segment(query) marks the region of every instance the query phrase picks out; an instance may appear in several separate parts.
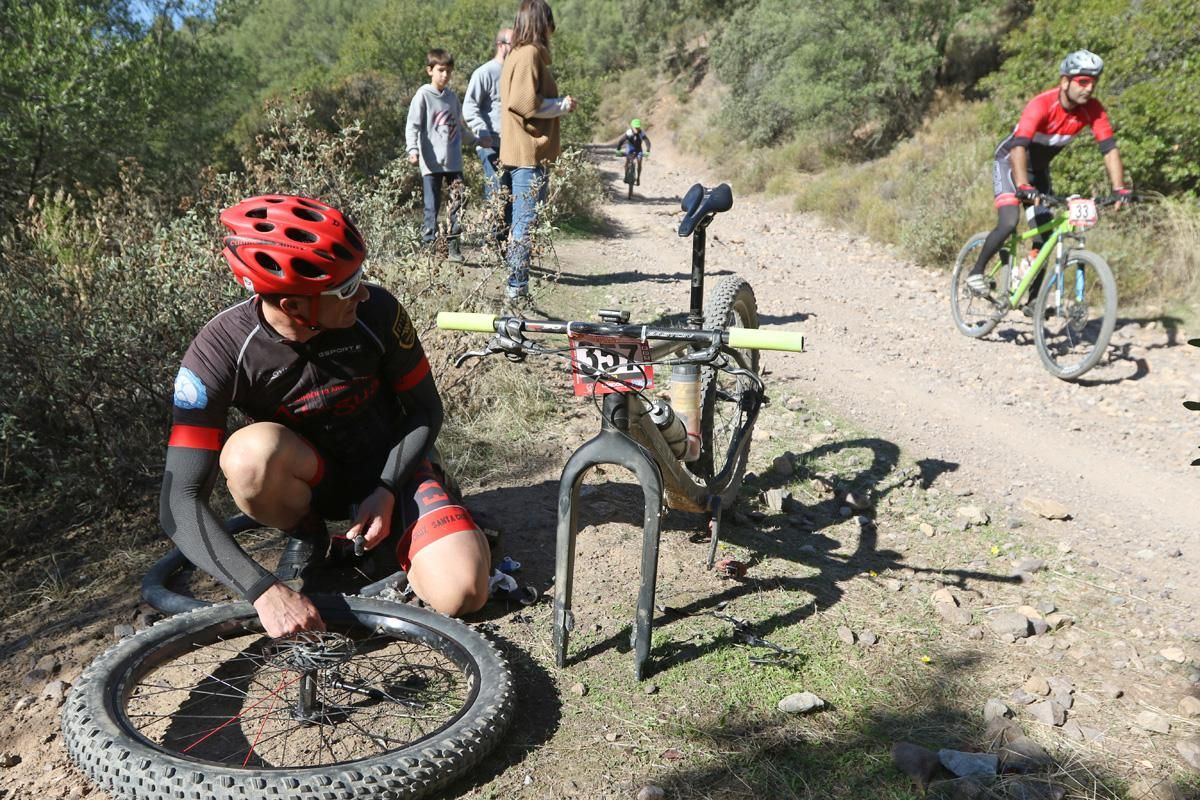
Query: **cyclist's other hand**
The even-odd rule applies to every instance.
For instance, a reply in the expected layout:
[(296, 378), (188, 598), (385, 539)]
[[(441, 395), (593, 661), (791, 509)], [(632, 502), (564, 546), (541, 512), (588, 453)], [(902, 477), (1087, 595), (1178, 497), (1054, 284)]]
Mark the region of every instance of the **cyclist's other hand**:
[(1036, 205), (1039, 201), (1041, 196), (1039, 191), (1033, 186), (1028, 184), (1023, 184), (1017, 187), (1016, 196), (1022, 202), (1029, 205)]
[(356, 516), (346, 534), (347, 538), (352, 540), (361, 536), (364, 540), (365, 549), (372, 549), (388, 537), (390, 530), (390, 526), (396, 498), (386, 487), (380, 486), (359, 504)]
[(258, 597), (253, 604), (268, 636), (277, 638), (303, 631), (325, 631), (325, 625), (316, 608), (309, 599), (291, 589), (282, 583), (275, 583)]
[(1117, 201), (1114, 207), (1117, 211), (1118, 210), (1127, 204), (1134, 202), (1135, 198), (1132, 191), (1126, 188), (1122, 188), (1118, 189), (1115, 189), (1113, 194)]
[(493, 140), (491, 136), (487, 134), (481, 134), (476, 137), (476, 145), (482, 148), (493, 148)]
[(563, 98), (563, 108), (569, 113), (575, 111), (577, 107), (575, 99), (569, 95)]
[(410, 164), (419, 164), (419, 157), (417, 153), (410, 153), (408, 156), (408, 160)]

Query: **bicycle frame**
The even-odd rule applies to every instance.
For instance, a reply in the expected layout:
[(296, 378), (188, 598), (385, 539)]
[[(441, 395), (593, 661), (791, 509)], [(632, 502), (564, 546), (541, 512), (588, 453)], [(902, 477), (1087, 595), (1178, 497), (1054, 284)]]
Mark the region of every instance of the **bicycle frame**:
[[(1012, 288), (1007, 302), (1010, 309), (1016, 309), (1033, 282), (1050, 260), (1052, 252), (1057, 264), (1062, 265), (1065, 260), (1064, 239), (1072, 239), (1076, 245), (1083, 245), (1084, 235), (1075, 230), (1066, 214), (1060, 213), (1047, 223), (1020, 233), (1014, 232), (1008, 242), (1010, 261), (1014, 256), (1019, 242), (1031, 240), (1039, 236), (1048, 235), (1039, 252), (1027, 271), (1016, 286)], [(992, 278), (1001, 267), (998, 263), (988, 275)], [(1081, 284), (1075, 288), (1082, 295), (1083, 288)]]

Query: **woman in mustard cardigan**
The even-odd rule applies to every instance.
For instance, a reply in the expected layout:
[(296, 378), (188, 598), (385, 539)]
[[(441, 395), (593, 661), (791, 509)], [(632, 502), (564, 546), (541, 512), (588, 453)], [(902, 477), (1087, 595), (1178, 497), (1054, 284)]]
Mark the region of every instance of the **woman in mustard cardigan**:
[(500, 161), (511, 174), (513, 201), (511, 236), (507, 256), (510, 273), (505, 291), (510, 299), (527, 295), (530, 254), (529, 234), (536, 222), (537, 203), (545, 199), (548, 167), (560, 154), (559, 117), (575, 110), (576, 104), (571, 96), (558, 97), (558, 89), (551, 71), (550, 39), (555, 27), (551, 7), (543, 0), (521, 0), (513, 29), (513, 48), (505, 60), (500, 79), (501, 111)]

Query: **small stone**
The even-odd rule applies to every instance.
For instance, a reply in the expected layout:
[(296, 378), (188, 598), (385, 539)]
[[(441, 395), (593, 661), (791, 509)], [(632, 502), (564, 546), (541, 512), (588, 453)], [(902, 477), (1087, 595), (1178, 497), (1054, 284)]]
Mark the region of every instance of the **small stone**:
[(610, 732), (605, 734), (605, 740), (610, 743), (617, 742), (622, 736), (618, 733), (614, 732)]
[(1068, 508), (1056, 500), (1031, 496), (1027, 496), (1022, 502), (1022, 508), (1027, 511), (1043, 518), (1053, 520), (1068, 520), (1073, 516)]
[(1030, 620), (1039, 619), (1043, 619), (1042, 614), (1034, 607), (1027, 605), (1022, 605), (1017, 608), (1016, 611)]
[(973, 525), (978, 526), (986, 525), (990, 519), (987, 513), (977, 506), (960, 506), (956, 511), (956, 516), (969, 526)]
[(861, 512), (871, 509), (871, 503), (865, 494), (852, 492), (848, 492), (845, 497), (845, 504), (856, 511)]
[(984, 639), (984, 631), (982, 627), (978, 626), (971, 626), (964, 630), (964, 635), (968, 639), (978, 641)]
[(1010, 698), (1013, 702), (1022, 705), (1029, 705), (1040, 699), (1037, 695), (1029, 692), (1023, 688), (1018, 688), (1011, 693)]
[(1180, 714), (1185, 717), (1192, 718), (1200, 716), (1200, 699), (1191, 695), (1186, 695), (1179, 701), (1179, 706)]
[(1122, 688), (1112, 683), (1105, 683), (1100, 686), (1099, 693), (1104, 697), (1110, 699), (1116, 699), (1121, 697), (1125, 694)]
[(1146, 731), (1154, 733), (1165, 734), (1169, 733), (1171, 728), (1169, 720), (1163, 716), (1150, 711), (1143, 711), (1134, 718), (1134, 724), (1138, 727)]
[(923, 747), (907, 742), (900, 742), (893, 745), (891, 752), (896, 767), (915, 781), (919, 789), (923, 792), (929, 784), (932, 777), (938, 769), (941, 763), (938, 754)]
[(7, 751), (0, 752), (0, 768), (11, 768), (21, 763), (22, 759), (18, 754)]
[(663, 800), (665, 797), (665, 792), (663, 788), (652, 785), (646, 785), (641, 788), (637, 795), (637, 800)]
[(863, 631), (858, 635), (859, 643), (865, 647), (870, 647), (874, 645), (878, 642), (878, 636), (870, 631)]
[(147, 628), (163, 618), (162, 614), (153, 610), (141, 610), (135, 619), (134, 625), (139, 630)]
[(1030, 631), (1028, 618), (1014, 612), (1005, 612), (997, 615), (989, 620), (989, 626), (998, 634), (1002, 636), (1010, 636), (1014, 638), (1024, 638), (1029, 636)]
[(1008, 718), (1013, 716), (1012, 710), (1001, 700), (994, 698), (990, 698), (986, 703), (983, 712), (985, 722), (989, 722), (993, 719), (1000, 717)]
[(1065, 708), (1054, 700), (1042, 700), (1033, 704), (1028, 707), (1031, 714), (1040, 722), (1046, 725), (1053, 726), (1062, 726), (1066, 720)]
[(1172, 558), (1178, 558), (1182, 556), (1182, 551), (1178, 548), (1170, 548), (1165, 553), (1167, 557)]
[(1057, 547), (1058, 551), (1062, 554), (1068, 554), (1072, 552), (1072, 546), (1068, 543), (1064, 542), (1060, 542)]
[(1037, 609), (1044, 619), (1045, 616), (1055, 612), (1057, 608), (1054, 602), (1049, 600), (1041, 600), (1037, 605)]
[(1038, 618), (1030, 620), (1030, 625), (1035, 636), (1042, 636), (1049, 632), (1050, 627), (1044, 619)]
[(851, 645), (855, 643), (855, 634), (849, 627), (843, 626), (839, 626), (837, 629), (837, 636), (839, 640), (846, 644)]
[(997, 774), (999, 762), (998, 756), (988, 753), (972, 753), (946, 749), (942, 749), (937, 752), (940, 763), (958, 777), (975, 776), (988, 776)]
[(1186, 655), (1182, 648), (1176, 647), (1169, 647), (1159, 651), (1159, 654), (1166, 660), (1176, 663), (1184, 663), (1188, 660)]
[(904, 584), (902, 581), (892, 578), (888, 578), (883, 581), (885, 588), (892, 592), (899, 592), (904, 588)]
[(589, 689), (582, 682), (578, 682), (571, 686), (570, 691), (573, 694), (579, 697), (583, 697), (587, 695)]
[(802, 410), (804, 406), (804, 402), (802, 398), (798, 396), (790, 396), (784, 400), (784, 406), (787, 410), (794, 411), (798, 411)]
[(657, 693), (659, 691), (659, 687), (655, 684), (651, 683), (646, 685), (643, 689), (643, 692), (648, 695), (652, 695)]
[(41, 693), (40, 697), (51, 701), (55, 707), (59, 707), (63, 705), (68, 685), (64, 680), (55, 680), (46, 684)]
[(1014, 572), (1019, 574), (1022, 573), (1030, 574), (1035, 573), (1044, 569), (1046, 565), (1045, 560), (1028, 557), (1020, 559), (1014, 563)]
[(959, 601), (949, 589), (943, 587), (933, 592), (931, 596), (931, 601), (935, 604), (949, 604), (955, 606), (959, 606)]
[(936, 532), (934, 527), (930, 524), (922, 521), (919, 526), (919, 531), (924, 535), (931, 538), (934, 537)]
[(1085, 741), (1084, 733), (1078, 723), (1073, 720), (1068, 720), (1062, 727), (1063, 734), (1076, 741)]
[(970, 624), (972, 620), (972, 613), (967, 609), (944, 603), (939, 603), (935, 605), (935, 609), (941, 618), (947, 622), (952, 624), (965, 626)]
[(15, 712), (19, 712), (33, 705), (36, 701), (36, 697), (30, 694), (22, 697), (15, 703), (13, 710)]
[(825, 700), (810, 692), (800, 692), (789, 695), (778, 702), (777, 707), (781, 713), (801, 714), (820, 709), (825, 707)]
[(1003, 742), (999, 754), (1003, 772), (1026, 773), (1036, 772), (1053, 765), (1053, 760), (1045, 750), (1035, 741), (1019, 732), (1017, 727), (1016, 735)]
[(119, 640), (134, 635), (136, 632), (135, 628), (129, 624), (119, 624), (114, 627), (113, 632), (114, 638)]
[(1059, 630), (1070, 626), (1074, 624), (1074, 619), (1068, 615), (1056, 612), (1046, 614), (1045, 620), (1051, 630)]
[(1176, 748), (1180, 755), (1189, 766), (1200, 773), (1200, 735), (1195, 735), (1176, 741)]

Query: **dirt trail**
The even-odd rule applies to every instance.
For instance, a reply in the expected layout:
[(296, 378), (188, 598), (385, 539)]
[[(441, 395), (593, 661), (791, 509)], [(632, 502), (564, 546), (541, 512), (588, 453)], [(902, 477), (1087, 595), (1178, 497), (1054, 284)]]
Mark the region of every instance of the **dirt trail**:
[[(1200, 441), (1198, 418), (1181, 407), (1183, 399), (1200, 397), (1193, 375), (1200, 366), (1200, 352), (1186, 345), (1186, 333), (1166, 327), (1162, 319), (1123, 307), (1108, 360), (1074, 384), (1054, 379), (1040, 366), (1028, 320), (1015, 313), (985, 340), (969, 340), (954, 329), (948, 302), (948, 273), (924, 269), (851, 231), (834, 228), (813, 215), (789, 212), (785, 202), (739, 194), (734, 180), (735, 208), (717, 218), (709, 232), (709, 276), (731, 271), (748, 279), (756, 290), (763, 326), (804, 330), (808, 338), (805, 356), (771, 356), (767, 363), (778, 377), (804, 380), (804, 393), (906, 450), (930, 454), (956, 466), (946, 483), (1016, 510), (1027, 495), (1056, 499), (1067, 507), (1075, 519), (1047, 527), (1046, 536), (1093, 560), (1133, 594), (1148, 594), (1147, 582), (1180, 613), (1195, 607), (1200, 591), (1190, 577), (1200, 529), (1199, 470), (1188, 466)], [(678, 280), (640, 281), (613, 290), (678, 309), (684, 295), (689, 246), (675, 235), (679, 198), (694, 181), (714, 186), (720, 179), (698, 162), (683, 155), (660, 135), (633, 201), (617, 199), (606, 209), (621, 231), (613, 241), (559, 247), (564, 262), (603, 258), (612, 274), (637, 269), (649, 276), (675, 276)], [(622, 189), (615, 160), (607, 165), (614, 193)]]

